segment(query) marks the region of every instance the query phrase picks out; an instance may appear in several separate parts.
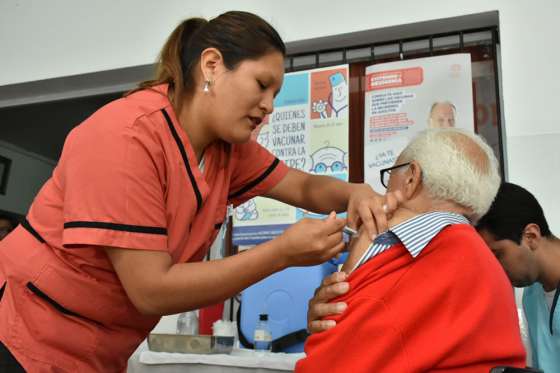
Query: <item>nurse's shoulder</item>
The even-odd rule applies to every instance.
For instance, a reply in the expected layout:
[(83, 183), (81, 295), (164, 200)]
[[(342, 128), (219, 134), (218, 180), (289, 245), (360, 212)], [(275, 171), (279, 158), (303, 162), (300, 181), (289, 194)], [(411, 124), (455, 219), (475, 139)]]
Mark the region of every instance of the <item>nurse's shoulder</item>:
[(131, 136), (140, 135), (144, 138), (148, 137), (154, 140), (158, 137), (158, 133), (166, 130), (166, 124), (162, 110), (166, 110), (171, 116), (171, 105), (167, 97), (166, 86), (157, 86), (152, 88), (137, 91), (109, 103), (100, 108), (71, 131), (66, 140), (65, 148), (72, 143), (72, 147), (92, 146), (93, 143), (101, 146), (112, 143), (117, 143)]

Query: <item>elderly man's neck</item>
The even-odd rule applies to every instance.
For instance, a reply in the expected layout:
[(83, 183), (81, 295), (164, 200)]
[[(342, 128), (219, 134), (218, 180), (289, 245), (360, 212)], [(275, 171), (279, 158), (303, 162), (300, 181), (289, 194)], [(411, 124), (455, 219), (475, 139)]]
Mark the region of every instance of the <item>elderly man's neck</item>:
[(447, 212), (454, 213), (468, 217), (470, 212), (469, 209), (450, 201), (430, 201), (416, 200), (414, 201), (406, 201), (394, 212), (392, 217), (389, 219), (388, 224), (390, 228), (414, 217), (425, 213), (434, 212)]

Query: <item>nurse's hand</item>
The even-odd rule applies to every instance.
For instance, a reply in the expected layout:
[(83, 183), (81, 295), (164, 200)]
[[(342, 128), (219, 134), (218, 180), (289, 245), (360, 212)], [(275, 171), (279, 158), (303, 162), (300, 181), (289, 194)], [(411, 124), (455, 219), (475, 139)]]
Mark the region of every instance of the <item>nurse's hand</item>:
[(320, 264), (332, 258), (344, 249), (342, 231), (347, 219), (336, 218), (336, 213), (332, 212), (325, 220), (313, 219), (303, 219), (289, 227), (285, 232), (274, 240), (282, 261), (286, 267), (293, 266), (307, 266)]
[(320, 287), (315, 291), (315, 295), (309, 302), (307, 318), (307, 325), (309, 333), (315, 333), (327, 330), (335, 326), (336, 322), (333, 320), (322, 320), (323, 317), (343, 313), (347, 306), (346, 303), (341, 302), (335, 303), (328, 303), (331, 299), (344, 294), (349, 291), (349, 286), (348, 282), (344, 282), (348, 275), (344, 272), (336, 272), (324, 279)]
[(377, 193), (367, 184), (353, 184), (353, 188), (348, 203), (348, 225), (356, 230), (363, 224), (367, 232), (372, 241), (378, 233), (385, 232), (388, 228), (388, 218), (397, 208), (399, 204), (403, 202), (403, 198), (400, 191), (386, 193), (384, 196)]

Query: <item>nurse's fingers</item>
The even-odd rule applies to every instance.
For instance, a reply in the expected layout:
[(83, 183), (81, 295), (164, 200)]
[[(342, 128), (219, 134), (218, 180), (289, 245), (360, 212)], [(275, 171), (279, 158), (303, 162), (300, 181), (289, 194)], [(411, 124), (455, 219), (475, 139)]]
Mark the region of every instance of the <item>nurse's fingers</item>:
[(335, 212), (331, 212), (328, 217), (323, 220), (324, 224), (324, 230), (325, 234), (330, 235), (339, 232), (341, 233), (343, 228), (346, 223), (346, 219), (337, 217)]
[(325, 249), (325, 254), (329, 259), (337, 254), (344, 248), (344, 244), (342, 230), (334, 233), (330, 234), (322, 239), (323, 245)]
[(388, 192), (385, 196), (385, 198), (384, 209), (388, 216), (391, 216), (393, 212), (397, 209), (399, 204), (403, 203), (404, 199), (404, 198), (400, 190), (398, 190), (394, 192)]
[(333, 246), (327, 251), (326, 256), (327, 260), (329, 260), (335, 257), (341, 253), (346, 247), (346, 243), (343, 241), (342, 237), (342, 233), (338, 233), (337, 235), (333, 235), (329, 236), (329, 240), (338, 240), (338, 243), (334, 246)]
[(381, 199), (375, 198), (367, 201), (363, 201), (360, 205), (358, 211), (361, 220), (366, 229), (371, 240), (375, 239), (376, 235), (387, 230), (387, 219), (385, 210)]

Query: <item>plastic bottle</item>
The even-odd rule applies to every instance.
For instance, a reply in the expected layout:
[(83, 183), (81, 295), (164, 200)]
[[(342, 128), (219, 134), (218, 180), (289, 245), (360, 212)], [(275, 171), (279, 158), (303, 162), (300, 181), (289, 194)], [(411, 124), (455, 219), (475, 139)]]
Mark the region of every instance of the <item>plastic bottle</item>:
[(268, 314), (259, 314), (259, 320), (256, 326), (254, 333), (254, 344), (255, 350), (260, 351), (269, 351), (271, 348), (272, 336), (268, 324)]
[(192, 335), (198, 335), (198, 319), (195, 311), (190, 311), (179, 314), (177, 320), (177, 334)]

